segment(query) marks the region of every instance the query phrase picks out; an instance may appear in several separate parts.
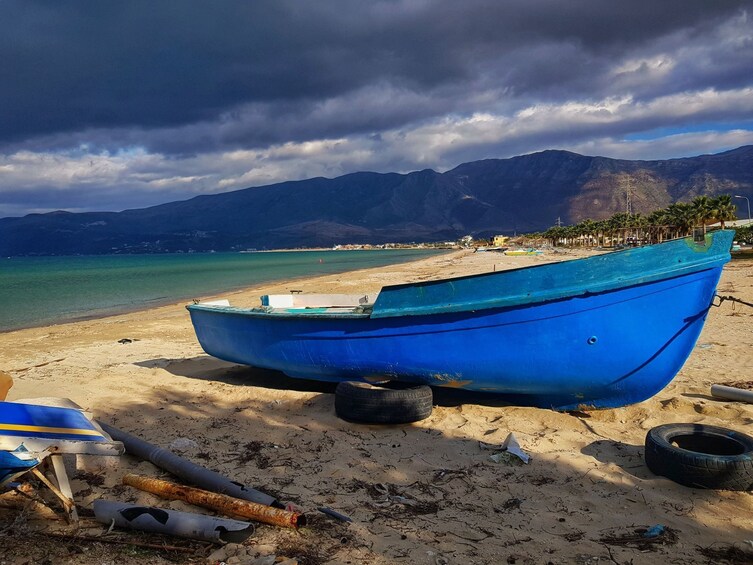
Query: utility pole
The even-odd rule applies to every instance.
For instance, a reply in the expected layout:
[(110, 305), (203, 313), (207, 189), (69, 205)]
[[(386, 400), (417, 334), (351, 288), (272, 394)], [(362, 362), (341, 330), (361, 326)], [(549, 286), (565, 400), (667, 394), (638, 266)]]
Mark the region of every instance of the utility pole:
[(632, 211), (632, 203), (631, 184), (630, 179), (628, 176), (626, 187), (626, 212), (628, 216), (632, 216), (633, 212)]

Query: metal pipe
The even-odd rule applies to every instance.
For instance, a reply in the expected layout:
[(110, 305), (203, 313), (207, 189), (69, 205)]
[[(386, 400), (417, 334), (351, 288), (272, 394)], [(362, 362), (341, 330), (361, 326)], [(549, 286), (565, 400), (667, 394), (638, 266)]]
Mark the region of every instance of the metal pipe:
[(143, 506), (100, 499), (93, 502), (93, 508), (96, 520), (102, 523), (119, 527), (171, 535), (185, 538), (209, 541), (217, 543), (242, 543), (255, 531), (252, 523), (205, 515)]
[(165, 449), (160, 448), (141, 439), (104, 423), (100, 421), (98, 425), (114, 439), (123, 443), (127, 452), (140, 458), (146, 460), (180, 478), (207, 490), (227, 495), (260, 504), (277, 508), (284, 508), (283, 504), (273, 497), (250, 487), (243, 485), (220, 474), (195, 464)]
[(252, 502), (238, 499), (225, 495), (185, 486), (150, 477), (128, 473), (123, 478), (123, 483), (164, 498), (181, 500), (227, 514), (238, 516), (277, 526), (295, 528), (306, 523), (304, 514), (291, 512)]

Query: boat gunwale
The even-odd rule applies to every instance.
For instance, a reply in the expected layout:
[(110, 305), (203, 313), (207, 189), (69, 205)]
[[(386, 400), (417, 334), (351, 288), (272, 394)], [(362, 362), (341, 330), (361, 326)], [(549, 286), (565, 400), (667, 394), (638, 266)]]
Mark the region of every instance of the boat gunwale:
[(562, 296), (543, 299), (538, 297), (528, 302), (518, 302), (511, 304), (496, 304), (480, 308), (472, 308), (457, 310), (422, 312), (418, 314), (404, 314), (392, 316), (379, 316), (375, 317), (367, 312), (306, 312), (300, 309), (293, 312), (282, 310), (267, 309), (263, 307), (245, 308), (240, 307), (192, 304), (186, 306), (187, 310), (227, 315), (235, 315), (243, 317), (282, 319), (328, 320), (345, 319), (351, 320), (358, 319), (382, 319), (412, 316), (424, 316), (448, 314), (473, 314), (489, 310), (508, 310), (548, 304), (625, 290), (670, 280), (710, 270), (715, 268), (714, 262), (710, 262), (706, 268), (684, 269), (688, 272), (677, 272), (670, 276), (660, 277), (639, 281), (634, 284), (624, 284), (609, 288), (595, 291), (587, 290)]
[[(722, 266), (730, 260), (730, 254), (712, 250), (714, 233), (726, 233), (730, 239), (735, 233), (730, 230), (720, 230), (706, 235), (713, 241), (702, 250), (691, 248), (692, 240), (688, 238), (681, 238), (660, 244), (617, 251), (601, 255), (485, 273), (413, 283), (384, 286), (380, 292), (372, 310), (348, 311), (307, 312), (301, 308), (293, 312), (262, 307), (243, 308), (232, 306), (204, 305), (200, 303), (187, 305), (188, 312), (195, 311), (242, 315), (251, 317), (289, 319), (372, 319), (483, 311), (485, 310), (528, 306), (604, 293), (670, 279)], [(508, 277), (538, 269), (551, 272), (581, 266), (586, 262), (618, 260), (626, 255), (674, 242), (675, 246), (684, 241), (690, 252), (698, 255), (685, 262), (674, 263), (648, 271), (637, 271), (592, 284), (576, 281), (579, 286), (565, 285), (547, 289), (535, 289), (525, 294), (494, 295), (481, 299), (449, 302), (445, 304), (433, 304), (403, 305), (379, 308), (379, 299), (387, 293), (438, 286), (450, 286), (460, 282), (477, 279), (503, 280)]]

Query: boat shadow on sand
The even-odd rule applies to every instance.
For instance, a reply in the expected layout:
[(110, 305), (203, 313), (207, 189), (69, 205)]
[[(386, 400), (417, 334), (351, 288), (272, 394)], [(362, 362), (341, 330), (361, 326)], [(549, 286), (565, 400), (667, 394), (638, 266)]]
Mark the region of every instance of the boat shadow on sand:
[[(267, 389), (334, 394), (337, 383), (293, 378), (279, 371), (229, 363), (207, 355), (202, 355), (191, 358), (175, 359), (159, 358), (141, 361), (134, 364), (147, 368), (161, 368), (174, 375), (201, 380), (221, 382), (226, 384), (262, 387)], [(514, 406), (504, 395), (439, 387), (433, 387), (433, 403), (438, 406), (453, 407), (465, 404), (474, 404), (491, 407)]]
[(582, 454), (592, 457), (601, 463), (614, 465), (618, 467), (628, 474), (640, 480), (653, 480), (658, 478), (652, 474), (646, 466), (644, 460), (644, 445), (633, 445), (628, 443), (607, 439), (593, 441), (581, 449)]

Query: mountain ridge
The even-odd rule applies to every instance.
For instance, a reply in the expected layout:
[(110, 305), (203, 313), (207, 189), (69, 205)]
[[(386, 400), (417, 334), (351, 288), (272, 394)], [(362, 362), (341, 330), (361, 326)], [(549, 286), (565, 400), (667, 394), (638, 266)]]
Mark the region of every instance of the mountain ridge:
[(597, 220), (625, 210), (626, 193), (629, 189), (634, 212), (644, 213), (701, 195), (738, 194), (753, 198), (753, 144), (720, 153), (665, 160), (622, 160), (552, 149), (505, 159), (487, 159), (465, 163), (443, 173), (428, 169), (406, 173), (357, 172), (330, 179), (322, 177), (255, 187), (119, 212), (55, 212), (0, 219), (0, 256), (227, 250), (254, 248), (319, 247), (345, 243), (368, 243), (440, 241), (471, 234), (476, 236), (544, 230), (560, 219), (567, 224), (590, 218)]

